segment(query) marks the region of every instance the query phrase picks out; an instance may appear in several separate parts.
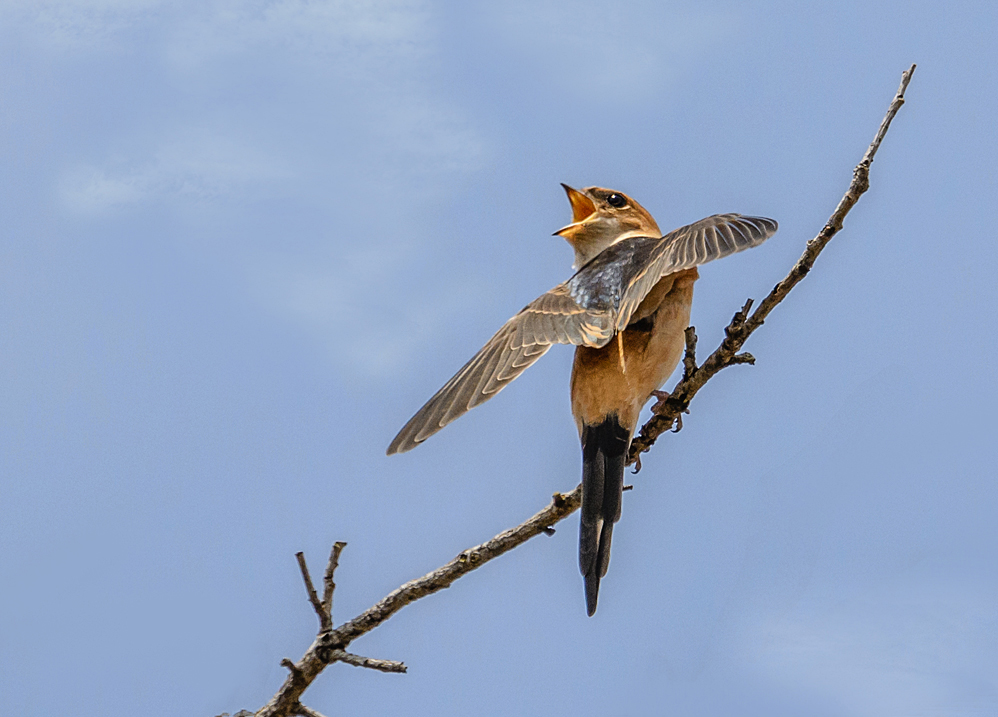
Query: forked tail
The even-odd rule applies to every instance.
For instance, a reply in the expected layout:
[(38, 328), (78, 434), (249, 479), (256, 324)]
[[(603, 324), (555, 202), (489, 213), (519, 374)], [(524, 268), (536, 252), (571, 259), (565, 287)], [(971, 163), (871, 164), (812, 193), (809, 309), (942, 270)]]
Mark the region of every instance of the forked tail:
[(583, 453), (582, 502), (580, 528), (579, 561), (584, 580), (588, 615), (592, 616), (596, 611), (600, 578), (606, 575), (609, 562), (613, 525), (620, 517), (625, 463), (631, 432), (620, 424), (615, 414), (610, 414), (600, 424), (584, 425), (581, 438)]

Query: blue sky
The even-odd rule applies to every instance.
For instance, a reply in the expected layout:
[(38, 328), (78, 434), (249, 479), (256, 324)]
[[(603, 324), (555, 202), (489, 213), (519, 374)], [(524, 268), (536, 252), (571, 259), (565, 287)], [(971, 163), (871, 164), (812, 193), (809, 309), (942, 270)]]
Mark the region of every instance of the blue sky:
[(567, 398), (571, 350), (554, 350), (503, 393), (409, 454), (385, 458), (383, 449), (411, 414), (518, 308), (570, 274), (571, 249), (552, 233), (571, 217), (559, 183), (615, 187), (637, 198), (666, 230), (725, 210), (775, 217), (781, 231), (762, 247), (703, 268), (692, 311), (703, 351), (716, 346), (733, 311), (777, 282), (834, 209), (909, 63), (919, 64), (905, 105), (874, 164), (871, 188), (806, 280), (748, 343), (758, 365), (728, 369), (697, 396), (682, 433), (661, 439), (627, 493), (597, 616), (587, 619), (576, 561), (576, 517), (437, 595), (412, 605), (351, 649), (411, 666), (403, 677), (335, 665), (306, 693), (306, 704), (331, 714), (985, 715), (998, 713), (998, 550), (995, 424), (996, 280), (995, 6), (985, 3), (896, 3), (568, 2), (445, 3), (408, 0), (163, 3), (157, 0), (0, 1), (0, 690), (0, 715), (208, 715), (260, 707), (285, 678), (280, 658), (299, 658), (317, 629), (292, 556), (303, 549), (317, 572), (334, 540), (348, 541), (337, 578), (336, 621), (354, 616), (392, 589), (525, 518), (579, 481), (580, 454)]

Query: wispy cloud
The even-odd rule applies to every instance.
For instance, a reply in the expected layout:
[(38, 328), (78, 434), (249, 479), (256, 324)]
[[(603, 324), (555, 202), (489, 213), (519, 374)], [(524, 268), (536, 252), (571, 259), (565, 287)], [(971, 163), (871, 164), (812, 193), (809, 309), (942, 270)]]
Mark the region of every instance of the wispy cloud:
[[(455, 272), (441, 274), (439, 290), (420, 288), (419, 297), (375, 299), (370, 287), (385, 286), (404, 293), (418, 281), (408, 275), (413, 260), (430, 256), (447, 266), (433, 213), (446, 211), (453, 191), (499, 154), (474, 115), (480, 105), (453, 94), (447, 73), (446, 4), (427, 0), (210, 0), (190, 4), (145, 0), (0, 0), (0, 19), (29, 41), (34, 51), (46, 53), (55, 78), (78, 78), (93, 67), (101, 101), (121, 101), (117, 116), (77, 95), (63, 109), (88, 140), (68, 149), (53, 180), (60, 206), (78, 220), (127, 213), (131, 221), (142, 221), (142, 212), (207, 207), (217, 243), (192, 244), (190, 250), (210, 253), (237, 290), (250, 292), (264, 306), (330, 347), (329, 356), (361, 375), (394, 371), (417, 345), (436, 340), (446, 322), (468, 310), (461, 297), (474, 293)], [(584, 93), (594, 78), (621, 92), (653, 76), (680, 50), (659, 46), (664, 39), (597, 3), (586, 0), (572, 8), (515, 1), (511, 7), (495, 5), (477, 29), (496, 34), (503, 53), (541, 56), (537, 71), (559, 75), (553, 85)], [(294, 215), (294, 231), (285, 232), (273, 214), (255, 215), (258, 206), (286, 206)], [(355, 330), (349, 345), (341, 342), (343, 316), (378, 316)], [(693, 44), (705, 30), (691, 19), (671, 31)], [(92, 116), (112, 116), (113, 127), (93, 126)], [(132, 62), (142, 69), (134, 74), (115, 70)], [(185, 213), (185, 221), (200, 221), (204, 212)], [(577, 71), (584, 59), (586, 78)]]
[[(485, 155), (484, 142), (454, 100), (441, 94), (434, 78), (434, 61), (438, 53), (437, 36), (431, 15), (431, 3), (420, 0), (286, 0), (252, 5), (232, 0), (217, 0), (182, 21), (170, 38), (165, 53), (174, 70), (187, 76), (210, 67), (226, 67), (234, 59), (268, 59), (279, 64), (268, 71), (288, 75), (291, 82), (328, 99), (322, 110), (330, 113), (333, 124), (348, 127), (350, 144), (370, 147), (377, 152), (356, 175), (376, 174), (378, 183), (406, 177), (408, 168), (415, 166), (437, 177), (480, 167)], [(373, 163), (381, 171), (369, 172)]]
[(358, 377), (380, 377), (396, 372), (415, 348), (436, 334), (445, 323), (465, 307), (466, 297), (475, 294), (475, 287), (455, 278), (445, 292), (422, 291), (419, 295), (402, 297), (392, 285), (398, 266), (406, 263), (406, 248), (397, 246), (361, 243), (339, 249), (335, 260), (310, 264), (274, 255), (268, 261), (257, 261), (249, 268), (251, 282), (267, 304), (278, 308), (314, 336), (332, 361), (341, 364)]
[(737, 14), (712, 10), (684, 11), (661, 3), (609, 4), (595, 0), (581, 0), (571, 3), (525, 0), (512, 0), (489, 7), (496, 29), (525, 53), (543, 58), (532, 66), (550, 74), (553, 86), (561, 87), (592, 102), (640, 101), (649, 88), (674, 79), (690, 60), (710, 52), (712, 46), (737, 29)]
[(284, 57), (324, 64), (331, 71), (339, 72), (347, 80), (427, 53), (427, 3), (410, 0), (281, 0), (254, 4), (230, 0), (216, 0), (205, 4), (180, 22), (170, 42), (168, 58), (179, 66), (197, 67), (215, 58), (266, 48), (280, 48)]
[(147, 158), (121, 157), (110, 158), (100, 166), (78, 166), (66, 168), (61, 178), (60, 195), (65, 206), (72, 211), (90, 214), (99, 213), (151, 201), (158, 202), (183, 201), (203, 202), (229, 196), (252, 194), (259, 185), (288, 179), (294, 175), (291, 169), (281, 158), (266, 155), (253, 146), (216, 131), (190, 130), (182, 137), (167, 141)]
[[(486, 155), (482, 139), (455, 104), (435, 90), (427, 62), (434, 48), (426, 3), (407, 0), (284, 0), (256, 3), (215, 0), (159, 24), (156, 45), (138, 51), (161, 56), (180, 85), (194, 87), (207, 75), (214, 87), (226, 85), (226, 76), (245, 83), (241, 62), (283, 76), (301, 88), (297, 95), (281, 98), (286, 102), (310, 102), (302, 111), (328, 113), (332, 127), (324, 145), (314, 149), (313, 154), (333, 153), (333, 161), (353, 161), (336, 150), (346, 140), (350, 150), (367, 147), (357, 167), (337, 166), (337, 174), (354, 176), (354, 182), (415, 182), (423, 191), (432, 190), (426, 180), (478, 168)], [(76, 210), (106, 210), (167, 196), (200, 199), (236, 192), (260, 180), (286, 178), (297, 139), (288, 128), (254, 121), (254, 104), (266, 113), (274, 110), (263, 93), (237, 115), (204, 96), (166, 119), (138, 114), (134, 131), (144, 139), (117, 148), (102, 162), (67, 167), (62, 176), (61, 196)], [(133, 48), (141, 25), (164, 8), (153, 0), (78, 0), (33, 4), (16, 0), (0, 8), (26, 34), (44, 38), (48, 46), (71, 46), (78, 51), (107, 52), (118, 46)], [(294, 104), (282, 108), (286, 117), (294, 117)], [(156, 129), (141, 126), (144, 119)]]
[[(438, 76), (439, 43), (432, 15), (435, 5), (423, 0), (280, 0), (257, 2), (214, 0), (182, 7), (153, 0), (69, 0), (62, 2), (16, 0), (0, 6), (0, 14), (57, 63), (76, 63), (111, 53), (137, 57), (150, 68), (144, 80), (158, 83), (138, 89), (123, 82), (120, 97), (136, 96), (127, 125), (101, 136), (58, 174), (57, 194), (64, 209), (80, 217), (142, 212), (147, 207), (212, 206), (217, 226), (224, 227), (229, 205), (260, 198), (293, 197), (297, 212), (311, 222), (362, 216), (362, 223), (317, 227), (235, 243), (218, 255), (249, 279), (246, 288), (262, 302), (330, 346), (330, 356), (362, 374), (390, 371), (416, 341), (426, 340), (412, 325), (426, 329), (455, 306), (379, 307), (369, 288), (392, 283), (405, 268), (402, 256), (424, 242), (417, 217), (460, 176), (480, 168), (488, 154), (484, 140), (457, 100), (442, 91)], [(381, 311), (380, 329), (354, 328), (350, 342), (343, 342), (343, 320)], [(156, 111), (140, 111), (150, 92), (157, 92)]]

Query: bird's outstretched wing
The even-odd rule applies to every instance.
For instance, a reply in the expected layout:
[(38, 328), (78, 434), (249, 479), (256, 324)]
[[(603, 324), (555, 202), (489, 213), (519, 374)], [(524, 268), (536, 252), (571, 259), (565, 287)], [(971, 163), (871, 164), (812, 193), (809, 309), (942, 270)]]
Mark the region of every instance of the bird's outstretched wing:
[[(761, 244), (777, 231), (778, 223), (773, 219), (729, 213), (711, 216), (668, 233), (651, 246), (643, 247), (634, 252), (633, 270), (623, 277), (625, 284), (616, 317), (616, 330), (623, 330), (640, 303), (664, 276), (707, 263), (714, 260)], [(609, 249), (613, 249), (630, 240), (625, 240)], [(607, 252), (603, 252), (592, 261), (597, 261)]]
[(465, 366), (461, 369), (416, 413), (393, 440), (387, 450), (388, 455), (408, 451), (471, 409), (491, 398), (557, 343), (602, 347), (627, 326), (635, 310), (662, 277), (760, 244), (776, 231), (777, 223), (771, 219), (724, 214), (712, 216), (661, 237), (629, 237), (609, 247), (585, 265), (568, 281), (557, 286), (529, 304), (505, 324)]
[(491, 398), (557, 343), (592, 346), (604, 346), (614, 334), (614, 316), (602, 307), (587, 308), (574, 301), (565, 283), (555, 287), (532, 302), (507, 322), (464, 367), (459, 370), (405, 425), (386, 450), (389, 455), (408, 451), (471, 409)]

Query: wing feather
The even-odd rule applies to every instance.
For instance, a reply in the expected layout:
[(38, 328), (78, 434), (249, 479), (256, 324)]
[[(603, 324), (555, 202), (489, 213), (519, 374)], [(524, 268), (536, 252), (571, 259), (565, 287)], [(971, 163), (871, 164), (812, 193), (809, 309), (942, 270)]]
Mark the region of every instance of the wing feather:
[[(571, 280), (554, 288), (529, 304), (502, 327), (408, 422), (390, 444), (388, 454), (408, 451), (472, 408), (494, 396), (557, 343), (601, 347), (607, 344), (616, 332), (625, 328), (640, 303), (663, 277), (760, 244), (776, 231), (777, 223), (771, 219), (730, 214), (712, 216), (674, 231), (657, 240), (649, 237), (639, 237), (626, 247), (622, 241), (611, 255), (604, 252), (593, 260), (602, 266), (619, 260), (630, 263), (626, 275), (620, 275), (623, 293), (617, 306), (575, 299), (569, 285), (587, 271), (586, 266)], [(595, 267), (585, 279), (601, 282)]]
[(722, 214), (708, 217), (695, 223), (675, 230), (662, 237), (644, 265), (632, 278), (625, 289), (616, 318), (615, 330), (623, 330), (629, 323), (632, 315), (642, 301), (663, 276), (694, 267), (761, 244), (776, 232), (779, 224), (772, 219), (734, 214)]
[(387, 453), (392, 454), (408, 451), (472, 408), (486, 401), (500, 391), (557, 343), (594, 346), (604, 346), (613, 335), (613, 317), (606, 312), (583, 308), (570, 295), (566, 284), (561, 284), (532, 302), (505, 324), (409, 421), (390, 444)]

